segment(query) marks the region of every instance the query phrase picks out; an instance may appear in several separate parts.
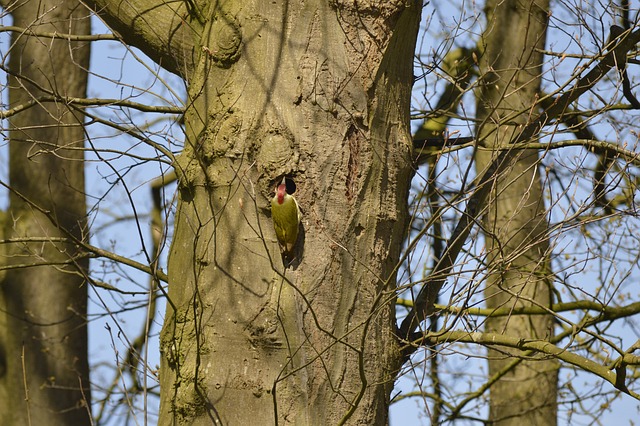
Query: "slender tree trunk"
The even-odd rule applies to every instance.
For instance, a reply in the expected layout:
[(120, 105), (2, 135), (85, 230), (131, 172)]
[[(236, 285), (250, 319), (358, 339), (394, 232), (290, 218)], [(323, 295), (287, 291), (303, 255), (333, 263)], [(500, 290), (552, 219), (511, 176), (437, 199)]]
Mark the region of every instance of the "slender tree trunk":
[[(485, 294), (487, 307), (550, 306), (552, 279), (550, 269), (547, 219), (538, 167), (539, 159), (537, 151), (512, 148), (508, 160), (512, 165), (506, 172), (497, 177), (483, 222), (489, 268)], [(479, 140), (489, 149), (479, 148), (476, 157), (478, 172), (482, 172), (497, 155), (496, 147), (508, 145), (531, 116), (536, 114), (534, 107), (540, 87), (548, 8), (548, 0), (508, 0), (504, 1), (489, 1), (486, 7), (487, 29), (482, 40), (483, 55), (480, 63), (482, 75), (482, 87), (478, 104), (478, 116), (481, 123), (478, 128)], [(497, 425), (555, 425), (557, 414), (556, 404), (558, 363), (533, 354), (511, 368), (490, 389), (490, 422)], [(553, 316), (512, 315), (487, 319), (485, 326), (487, 332), (515, 335), (522, 338), (547, 339), (553, 335)], [(489, 350), (489, 377), (499, 374), (515, 360), (511, 356), (523, 356), (522, 352), (510, 350)]]
[[(66, 107), (64, 101), (38, 104), (10, 118), (10, 204), (4, 226), (5, 237), (21, 241), (8, 244), (3, 264), (16, 267), (7, 271), (1, 283), (0, 313), (2, 372), (0, 387), (3, 396), (0, 402), (3, 425), (89, 425), (90, 397), (86, 320), (87, 290), (83, 273), (88, 265), (86, 260), (78, 258), (78, 250), (74, 244), (60, 241), (72, 235), (81, 240), (84, 236), (86, 221), (84, 181), (82, 114)], [(60, 39), (41, 38), (13, 32), (10, 56), (9, 97), (10, 107), (26, 103), (40, 97), (53, 95), (77, 97), (85, 97), (89, 56), (89, 43), (73, 43)], [(12, 14), (14, 25), (36, 31), (81, 34), (90, 34), (90, 22), (87, 10), (77, 1), (44, 0), (21, 2), (3, 2), (3, 6)]]
[[(161, 340), (161, 380), (162, 394), (160, 424), (284, 425), (387, 424), (389, 398), (399, 357), (393, 333), (395, 271), (407, 219), (406, 201), (411, 173), (408, 105), (412, 81), (412, 59), (421, 8), (419, 2), (393, 1), (374, 5), (369, 2), (232, 1), (202, 11), (202, 28), (195, 21), (190, 26), (200, 33), (193, 68), (185, 71), (189, 85), (189, 107), (185, 117), (188, 140), (176, 166), (180, 181), (180, 196), (169, 263), (169, 303)], [(270, 218), (269, 205), (276, 184), (285, 175), (297, 185), (295, 194), (303, 212), (303, 231), (292, 267), (284, 269)]]

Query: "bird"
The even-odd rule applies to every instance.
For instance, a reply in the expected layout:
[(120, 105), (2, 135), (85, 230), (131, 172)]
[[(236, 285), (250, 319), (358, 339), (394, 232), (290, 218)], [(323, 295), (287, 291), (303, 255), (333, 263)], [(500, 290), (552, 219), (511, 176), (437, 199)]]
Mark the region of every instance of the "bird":
[(284, 262), (291, 263), (294, 258), (294, 249), (298, 240), (301, 217), (301, 212), (295, 197), (287, 193), (286, 188), (286, 180), (284, 177), (280, 184), (276, 187), (275, 194), (271, 201), (271, 211), (274, 227), (278, 242), (280, 246)]

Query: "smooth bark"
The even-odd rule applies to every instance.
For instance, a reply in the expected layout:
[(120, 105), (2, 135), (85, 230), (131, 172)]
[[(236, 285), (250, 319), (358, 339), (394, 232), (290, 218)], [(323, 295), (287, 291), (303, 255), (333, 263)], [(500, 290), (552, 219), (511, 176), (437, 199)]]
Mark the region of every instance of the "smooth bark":
[[(10, 128), (9, 169), (10, 203), (4, 224), (4, 236), (17, 242), (7, 244), (3, 265), (10, 267), (1, 283), (0, 317), (2, 366), (0, 411), (3, 425), (90, 425), (90, 390), (87, 345), (87, 289), (84, 276), (88, 263), (80, 255), (77, 245), (66, 241), (73, 237), (81, 240), (86, 237), (86, 218), (84, 188), (83, 115), (60, 102), (34, 106), (8, 119)], [(9, 98), (10, 108), (40, 96), (85, 97), (90, 49), (88, 43), (35, 37), (13, 32), (10, 53)], [(16, 26), (50, 32), (78, 34), (90, 34), (89, 11), (77, 1), (44, 0), (5, 4)]]
[[(362, 424), (379, 425), (387, 423), (389, 399), (399, 358), (394, 332), (394, 276), (407, 220), (407, 197), (411, 171), (411, 147), (408, 106), (412, 81), (412, 60), (421, 7), (418, 2), (297, 2), (227, 1), (208, 11), (193, 71), (188, 69), (189, 105), (185, 118), (188, 142), (175, 167), (181, 182), (175, 232), (169, 259), (169, 304), (161, 339), (161, 380), (162, 394), (160, 424)], [(292, 267), (284, 270), (269, 214), (269, 201), (283, 174), (297, 184), (295, 195), (303, 212), (303, 232)]]
[[(504, 160), (512, 165), (495, 179), (483, 222), (489, 270), (485, 291), (486, 305), (490, 308), (537, 306), (550, 307), (552, 303), (551, 290), (553, 279), (550, 269), (550, 251), (547, 236), (547, 221), (539, 169), (539, 156), (537, 150), (525, 150), (513, 148)], [(478, 105), (478, 136), (481, 146), (476, 153), (477, 171), (481, 174), (499, 154), (490, 148), (506, 145), (517, 138), (536, 111), (535, 106), (540, 87), (548, 8), (547, 0), (510, 0), (506, 1), (489, 1), (486, 7), (487, 27), (481, 42), (483, 52), (480, 63), (482, 77)], [(490, 389), (490, 422), (497, 425), (556, 425), (557, 378), (558, 362), (542, 354), (523, 361), (501, 377)], [(537, 339), (549, 339), (553, 334), (553, 316), (510, 315), (499, 317), (489, 317), (485, 324), (485, 332)], [(506, 348), (501, 350), (489, 349), (489, 376), (493, 377), (523, 352)]]
[(122, 40), (127, 45), (137, 47), (165, 69), (187, 79), (192, 78), (188, 74), (193, 68), (199, 52), (194, 50), (202, 33), (203, 21), (202, 14), (210, 14), (219, 2), (171, 0), (167, 1), (147, 0), (89, 0), (87, 3)]

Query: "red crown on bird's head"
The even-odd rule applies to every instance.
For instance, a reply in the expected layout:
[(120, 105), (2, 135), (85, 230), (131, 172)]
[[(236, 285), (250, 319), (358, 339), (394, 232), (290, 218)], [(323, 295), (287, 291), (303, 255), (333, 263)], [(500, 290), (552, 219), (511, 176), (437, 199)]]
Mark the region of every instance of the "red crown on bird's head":
[(278, 204), (282, 204), (284, 202), (284, 198), (286, 194), (286, 185), (285, 183), (281, 183), (277, 188), (276, 191)]

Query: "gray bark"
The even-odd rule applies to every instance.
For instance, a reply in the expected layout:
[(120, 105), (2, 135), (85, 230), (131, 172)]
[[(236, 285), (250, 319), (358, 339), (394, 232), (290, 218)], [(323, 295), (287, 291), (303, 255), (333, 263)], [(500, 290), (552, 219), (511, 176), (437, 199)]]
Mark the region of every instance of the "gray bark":
[[(86, 312), (87, 290), (84, 275), (88, 263), (80, 257), (76, 245), (62, 240), (85, 238), (86, 215), (85, 211), (82, 114), (69, 108), (62, 102), (38, 104), (8, 119), (10, 127), (10, 205), (4, 223), (4, 237), (22, 240), (7, 245), (3, 264), (10, 267), (1, 281), (0, 320), (2, 374), (0, 378), (2, 425), (76, 425), (89, 424), (90, 391), (87, 346)], [(13, 32), (9, 66), (9, 103), (14, 106), (44, 95), (85, 97), (89, 56), (89, 43), (70, 43), (64, 40), (32, 37)], [(5, 4), (16, 26), (48, 32), (90, 34), (90, 22), (87, 9), (76, 1), (45, 0)]]
[[(547, 222), (538, 165), (540, 160), (537, 151), (512, 148), (506, 161), (514, 164), (496, 178), (484, 217), (483, 224), (490, 273), (486, 282), (485, 296), (488, 307), (550, 306), (552, 281), (547, 234)], [(545, 43), (548, 1), (544, 0), (527, 1), (511, 0), (507, 1), (489, 1), (486, 8), (487, 28), (482, 40), (483, 55), (481, 59), (482, 85), (478, 105), (478, 135), (481, 146), (476, 155), (478, 173), (482, 173), (497, 155), (495, 148), (509, 144), (521, 132), (531, 116), (539, 92), (542, 69), (542, 53)], [(490, 422), (497, 425), (555, 425), (557, 421), (557, 361), (534, 355), (510, 368), (490, 389)], [(553, 317), (549, 315), (511, 315), (506, 317), (488, 318), (485, 324), (486, 332), (513, 335), (523, 338), (548, 339), (553, 335)], [(519, 350), (488, 350), (490, 378), (499, 373), (516, 358), (523, 355)]]
[[(418, 2), (384, 2), (377, 6), (366, 2), (229, 2), (207, 9), (203, 27), (197, 30), (194, 69), (188, 69), (189, 107), (185, 115), (188, 142), (175, 167), (181, 180), (176, 225), (169, 261), (169, 303), (161, 339), (161, 424), (340, 424), (386, 424), (390, 394), (400, 358), (394, 335), (394, 299), (395, 271), (408, 217), (406, 203), (411, 172), (408, 106), (412, 81), (412, 60), (421, 7)], [(284, 270), (268, 209), (275, 185), (285, 174), (298, 185), (295, 194), (303, 212), (304, 235), (297, 248), (297, 259), (291, 268)]]

